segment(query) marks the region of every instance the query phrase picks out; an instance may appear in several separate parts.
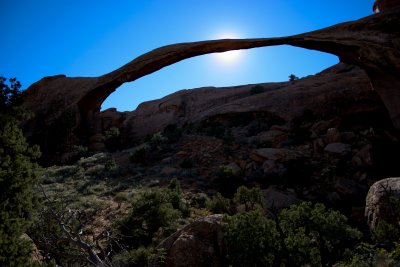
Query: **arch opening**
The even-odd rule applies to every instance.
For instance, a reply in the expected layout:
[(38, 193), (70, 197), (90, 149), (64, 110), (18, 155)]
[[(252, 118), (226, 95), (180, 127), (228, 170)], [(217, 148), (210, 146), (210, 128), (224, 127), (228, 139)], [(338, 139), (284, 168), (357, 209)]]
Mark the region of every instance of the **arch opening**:
[(286, 45), (246, 50), (240, 50), (240, 58), (235, 62), (221, 62), (218, 53), (201, 56), (184, 60), (164, 68), (141, 78), (132, 83), (126, 83), (117, 88), (114, 92), (105, 99), (101, 106), (101, 111), (113, 108), (121, 112), (128, 111), (133, 111), (143, 102), (162, 98), (181, 90), (208, 87), (231, 87), (241, 85), (271, 82), (279, 82), (288, 81), (288, 76), (293, 74), (300, 78), (315, 74), (339, 62), (338, 57), (334, 55), (314, 50), (310, 50)]

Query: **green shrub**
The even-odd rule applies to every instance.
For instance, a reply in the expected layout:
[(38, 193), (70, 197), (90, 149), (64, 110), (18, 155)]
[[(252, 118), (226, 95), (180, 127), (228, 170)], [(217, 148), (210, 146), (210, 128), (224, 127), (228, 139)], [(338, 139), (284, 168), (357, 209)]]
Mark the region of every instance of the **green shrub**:
[(245, 207), (245, 211), (248, 211), (258, 209), (262, 210), (265, 205), (264, 202), (264, 197), (260, 188), (258, 187), (254, 187), (250, 189), (244, 186), (240, 186), (237, 190), (234, 196), (234, 202), (239, 205), (244, 205)]
[(175, 177), (170, 181), (170, 183), (167, 192), (169, 196), (169, 200), (173, 207), (175, 209), (179, 210), (182, 214), (183, 217), (189, 217), (190, 215), (190, 206), (188, 202), (183, 198), (183, 194), (179, 180)]
[(303, 202), (297, 205), (293, 205), (288, 209), (282, 210), (279, 216), (280, 226), (282, 228), (285, 238), (284, 242), (288, 253), (287, 257), (297, 266), (307, 265), (316, 266), (330, 266), (342, 257), (346, 249), (352, 247), (357, 239), (361, 237), (362, 233), (351, 227), (347, 224), (347, 218), (343, 215), (336, 211), (327, 210), (323, 204), (318, 203), (313, 205), (309, 202)]
[(114, 200), (118, 203), (118, 207), (119, 209), (122, 203), (123, 202), (127, 202), (129, 199), (129, 193), (124, 191), (116, 193), (115, 197), (114, 195)]
[(111, 158), (107, 160), (104, 165), (104, 170), (108, 172), (111, 172), (116, 170), (118, 166), (117, 165), (114, 159), (112, 158)]
[(151, 138), (149, 142), (148, 143), (152, 150), (157, 150), (159, 151), (163, 149), (164, 147), (164, 145), (168, 143), (168, 138), (167, 138), (160, 133), (155, 133)]
[(274, 221), (267, 218), (261, 213), (258, 210), (245, 213), (240, 213), (230, 217), (229, 216), (225, 217), (224, 236), (227, 252), (227, 256), (229, 263), (233, 266), (273, 266), (277, 261), (277, 255), (279, 255), (280, 247), (278, 240), (278, 233), (276, 229)]
[(299, 79), (299, 77), (295, 76), (297, 75), (291, 74), (288, 76), (289, 80), (290, 81), (294, 81)]
[(211, 198), (212, 199), (207, 199), (205, 203), (205, 207), (212, 212), (216, 214), (220, 214), (224, 213), (225, 214), (229, 214), (231, 213), (230, 208), (230, 200), (224, 197), (219, 193), (218, 193)]
[(150, 148), (148, 146), (144, 145), (137, 148), (130, 154), (129, 159), (132, 163), (139, 163), (143, 164), (147, 162), (147, 160)]
[(181, 217), (181, 212), (170, 203), (170, 191), (165, 189), (155, 189), (139, 192), (138, 194), (133, 200), (131, 209), (126, 217), (121, 221), (117, 223), (117, 227), (123, 236), (125, 236), (125, 243), (132, 248), (136, 248), (142, 245), (147, 246), (151, 244), (154, 239), (158, 240), (171, 234), (177, 229), (177, 219)]
[(391, 224), (387, 222), (384, 220), (380, 220), (372, 233), (372, 237), (375, 242), (380, 244), (386, 248), (390, 250), (396, 245), (397, 244), (395, 243), (400, 241), (400, 230), (398, 225)]
[[(224, 231), (228, 261), (234, 266), (330, 266), (349, 256), (349, 251), (356, 245), (355, 241), (361, 237), (361, 233), (348, 225), (345, 217), (336, 211), (328, 210), (321, 204), (312, 205), (308, 202), (303, 202), (283, 210), (278, 216), (274, 213), (270, 213), (273, 220), (264, 216), (261, 209), (240, 213), (230, 217), (226, 217)], [(392, 253), (390, 257), (395, 258), (398, 254)], [(383, 249), (379, 255), (385, 255)]]
[(31, 220), (39, 205), (39, 200), (36, 192), (38, 181), (38, 177), (37, 173), (39, 169), (38, 165), (34, 163), (40, 156), (39, 146), (30, 147), (27, 143), (19, 126), (19, 106), (22, 94), (19, 89), (21, 85), (16, 79), (10, 79), (10, 84), (5, 83), (6, 79), (0, 76), (0, 266), (26, 266), (31, 260), (31, 252), (32, 248), (29, 242), (21, 238), (31, 224)]
[(129, 251), (124, 251), (114, 256), (112, 260), (113, 265), (111, 266), (118, 267), (142, 267), (149, 266), (150, 262), (157, 254), (159, 252), (152, 247), (148, 247), (140, 246), (139, 248)]
[(221, 178), (233, 178), (239, 176), (240, 176), (240, 174), (237, 170), (232, 167), (228, 165), (220, 165), (217, 172), (217, 176)]
[(353, 251), (349, 251), (347, 259), (334, 265), (340, 267), (359, 267), (382, 266), (392, 267), (398, 266), (398, 262), (400, 261), (399, 254), (400, 250), (400, 246), (398, 244), (392, 252), (389, 252), (383, 248), (380, 248), (377, 246), (362, 242), (356, 246), (356, 247)]
[(121, 148), (121, 144), (120, 131), (118, 128), (114, 127), (111, 128), (105, 131), (104, 139), (104, 143), (106, 147), (109, 151), (113, 152)]

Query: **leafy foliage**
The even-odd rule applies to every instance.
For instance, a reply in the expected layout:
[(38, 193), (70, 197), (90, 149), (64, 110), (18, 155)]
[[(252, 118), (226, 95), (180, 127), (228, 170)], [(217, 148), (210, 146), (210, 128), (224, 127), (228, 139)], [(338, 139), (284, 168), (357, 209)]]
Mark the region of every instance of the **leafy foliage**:
[(173, 233), (177, 228), (177, 220), (184, 215), (189, 215), (189, 210), (188, 206), (182, 199), (180, 186), (177, 180), (173, 180), (170, 186), (171, 189), (158, 189), (146, 190), (139, 192), (132, 202), (132, 208), (126, 218), (119, 222), (117, 226), (122, 235), (125, 236), (125, 243), (131, 248), (137, 248), (140, 246), (150, 246), (154, 240), (159, 240)]
[(170, 182), (167, 193), (169, 194), (169, 199), (174, 209), (181, 211), (183, 217), (189, 217), (190, 215), (190, 207), (189, 203), (184, 200), (183, 196), (183, 192), (179, 181), (175, 176)]
[(289, 78), (289, 81), (294, 81), (299, 79), (300, 78), (293, 74), (290, 74), (288, 78)]
[(137, 147), (131, 154), (129, 158), (132, 163), (138, 163), (146, 165), (154, 162), (161, 159), (163, 153), (167, 150), (169, 139), (160, 133), (157, 133), (149, 137), (147, 142)]
[(278, 233), (276, 230), (274, 221), (267, 218), (259, 211), (252, 211), (245, 213), (240, 213), (230, 217), (225, 217), (226, 225), (224, 229), (224, 235), (227, 247), (227, 256), (229, 263), (235, 266), (271, 266), (275, 263), (277, 255), (280, 249), (278, 241)]
[(245, 211), (248, 211), (258, 209), (262, 210), (264, 206), (264, 198), (262, 194), (261, 189), (258, 187), (248, 188), (244, 186), (240, 186), (237, 190), (234, 196), (234, 201), (238, 204), (244, 205), (245, 207)]
[(111, 128), (105, 131), (104, 142), (105, 145), (108, 150), (112, 152), (116, 151), (121, 148), (120, 131), (118, 128), (114, 127)]
[[(130, 251), (124, 251), (118, 254), (114, 257), (112, 262), (112, 266), (117, 267), (139, 267), (150, 266), (152, 263), (157, 262), (157, 264), (162, 264), (165, 259), (165, 252), (161, 249), (156, 249), (152, 246), (146, 247), (142, 246), (138, 248)], [(155, 265), (158, 266), (160, 265)]]
[(33, 214), (39, 203), (34, 191), (38, 181), (37, 176), (38, 166), (34, 161), (41, 155), (37, 146), (30, 147), (26, 142), (22, 132), (18, 125), (18, 118), (15, 112), (18, 108), (20, 101), (21, 93), (19, 92), (20, 84), (14, 79), (10, 79), (11, 85), (4, 84), (5, 79), (1, 77), (0, 80), (0, 149), (0, 266), (19, 266), (26, 265), (30, 258), (31, 249), (28, 243), (20, 237), (28, 229)]
[(283, 210), (279, 216), (281, 227), (285, 236), (285, 245), (288, 251), (288, 257), (298, 265), (309, 264), (313, 266), (324, 266), (333, 264), (344, 252), (347, 247), (351, 246), (351, 242), (361, 237), (361, 232), (351, 227), (347, 224), (347, 220), (345, 216), (336, 211), (327, 210), (323, 204), (318, 203), (313, 206), (310, 202), (303, 202), (299, 204), (291, 206), (289, 209)]
[(206, 208), (212, 212), (216, 214), (221, 214), (226, 213), (224, 214), (229, 214), (231, 213), (230, 206), (230, 200), (224, 197), (219, 193), (218, 193), (211, 198), (212, 199), (207, 199), (205, 203)]
[[(227, 258), (233, 266), (329, 266), (344, 258), (346, 254), (355, 244), (355, 240), (361, 237), (361, 233), (348, 225), (345, 217), (336, 211), (327, 210), (321, 203), (313, 205), (308, 202), (303, 202), (283, 210), (278, 216), (274, 215), (270, 218), (266, 217), (261, 209), (252, 210), (248, 212), (240, 213), (230, 217), (226, 217), (225, 237), (228, 253)], [(246, 196), (249, 191), (242, 188), (237, 191)]]
[(15, 79), (17, 78), (13, 78), (9, 79), (9, 84), (6, 83), (7, 79), (3, 77), (0, 76), (0, 111), (2, 112), (7, 111), (19, 106), (22, 102), (23, 92), (20, 90), (21, 86), (20, 82)]

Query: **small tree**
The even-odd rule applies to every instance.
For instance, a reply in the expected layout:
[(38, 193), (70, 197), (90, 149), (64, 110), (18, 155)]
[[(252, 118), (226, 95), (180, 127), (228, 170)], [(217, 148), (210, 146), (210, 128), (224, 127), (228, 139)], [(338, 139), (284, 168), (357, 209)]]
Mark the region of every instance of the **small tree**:
[(132, 203), (132, 208), (127, 216), (121, 221), (117, 223), (117, 227), (122, 235), (126, 237), (124, 242), (129, 248), (134, 249), (140, 246), (147, 246), (151, 245), (153, 241), (165, 237), (174, 232), (177, 228), (177, 219), (181, 217), (181, 213), (178, 209), (174, 209), (173, 205), (170, 202), (170, 190), (166, 189), (155, 189), (153, 190), (146, 190), (139, 193), (134, 199)]
[(20, 82), (15, 79), (17, 78), (13, 78), (9, 79), (9, 84), (6, 83), (7, 79), (3, 77), (0, 76), (0, 111), (4, 112), (5, 111), (17, 107), (21, 104), (23, 94), (21, 90), (20, 91), (21, 86)]
[(33, 214), (39, 203), (35, 189), (38, 181), (37, 176), (38, 165), (34, 161), (41, 155), (37, 146), (30, 147), (26, 142), (22, 132), (18, 125), (18, 105), (20, 101), (21, 94), (19, 90), (20, 84), (14, 79), (10, 79), (10, 85), (5, 83), (6, 79), (0, 76), (0, 266), (24, 266), (29, 262), (31, 250), (28, 243), (20, 238), (26, 231), (30, 225)]
[(279, 216), (280, 225), (284, 233), (285, 237), (284, 241), (289, 254), (285, 256), (290, 258), (292, 262), (298, 266), (308, 265), (315, 266), (330, 266), (343, 256), (345, 249), (351, 247), (353, 241), (360, 238), (362, 234), (357, 230), (350, 227), (347, 223), (347, 218), (343, 215), (336, 211), (326, 210), (324, 205), (319, 203), (313, 205), (309, 202), (304, 202), (292, 206), (288, 209), (282, 210)]
[(260, 211), (250, 211), (252, 212), (240, 213), (230, 217), (225, 217), (226, 224), (224, 228), (224, 234), (227, 250), (227, 256), (229, 263), (235, 266), (274, 266), (278, 259), (275, 256), (279, 254), (280, 248), (278, 241), (278, 233), (276, 230), (274, 221), (265, 217)]
[(245, 210), (248, 211), (258, 209), (262, 209), (264, 206), (264, 198), (261, 191), (259, 187), (254, 187), (250, 189), (244, 186), (240, 186), (237, 190), (234, 196), (234, 201), (238, 204), (245, 205)]
[(295, 76), (297, 75), (291, 74), (289, 76), (289, 81), (294, 81), (299, 79), (299, 77)]

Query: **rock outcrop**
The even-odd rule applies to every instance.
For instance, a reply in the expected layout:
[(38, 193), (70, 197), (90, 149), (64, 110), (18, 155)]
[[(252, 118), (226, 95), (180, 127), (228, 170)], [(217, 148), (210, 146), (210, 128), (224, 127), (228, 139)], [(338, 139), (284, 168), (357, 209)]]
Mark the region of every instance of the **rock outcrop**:
[[(46, 153), (55, 156), (57, 152), (70, 150), (73, 145), (80, 144), (87, 145), (91, 137), (97, 134), (99, 113), (102, 102), (123, 83), (133, 81), (169, 65), (188, 58), (205, 54), (224, 51), (286, 44), (331, 53), (340, 57), (341, 61), (359, 66), (365, 71), (373, 87), (381, 97), (388, 111), (395, 127), (400, 129), (400, 93), (398, 89), (400, 85), (400, 32), (397, 26), (400, 22), (400, 9), (378, 2), (385, 11), (359, 20), (340, 24), (320, 30), (288, 37), (274, 38), (244, 39), (228, 39), (176, 44), (162, 47), (140, 56), (124, 66), (112, 72), (99, 77), (79, 77), (73, 78), (62, 75), (47, 77), (35, 83), (28, 88), (24, 106), (35, 114), (35, 118), (25, 124), (26, 133), (30, 140), (39, 144)], [(164, 103), (159, 109), (172, 113), (181, 112), (181, 107), (176, 103)], [(159, 128), (158, 125), (148, 124), (149, 131)], [(239, 108), (244, 108), (251, 103), (240, 103)], [(278, 101), (275, 106), (280, 106)]]
[(212, 266), (213, 267), (224, 266), (222, 261), (224, 257), (225, 249), (223, 241), (222, 222), (223, 215), (210, 215), (210, 216), (202, 218), (186, 226), (169, 237), (157, 247), (165, 250), (166, 254), (166, 261), (163, 263), (154, 262), (152, 266), (181, 267), (187, 266), (200, 267)]
[[(391, 201), (398, 201), (400, 198), (400, 178), (396, 177), (397, 178), (387, 178), (379, 181), (373, 184), (370, 188), (366, 198), (365, 216), (367, 217), (367, 222), (370, 228), (370, 229), (374, 229), (378, 224), (379, 220), (385, 220), (392, 223), (395, 206), (398, 204)], [(395, 225), (399, 224), (395, 221)]]
[(397, 0), (376, 0), (373, 6), (373, 9), (375, 13), (384, 12), (400, 6), (400, 2)]

